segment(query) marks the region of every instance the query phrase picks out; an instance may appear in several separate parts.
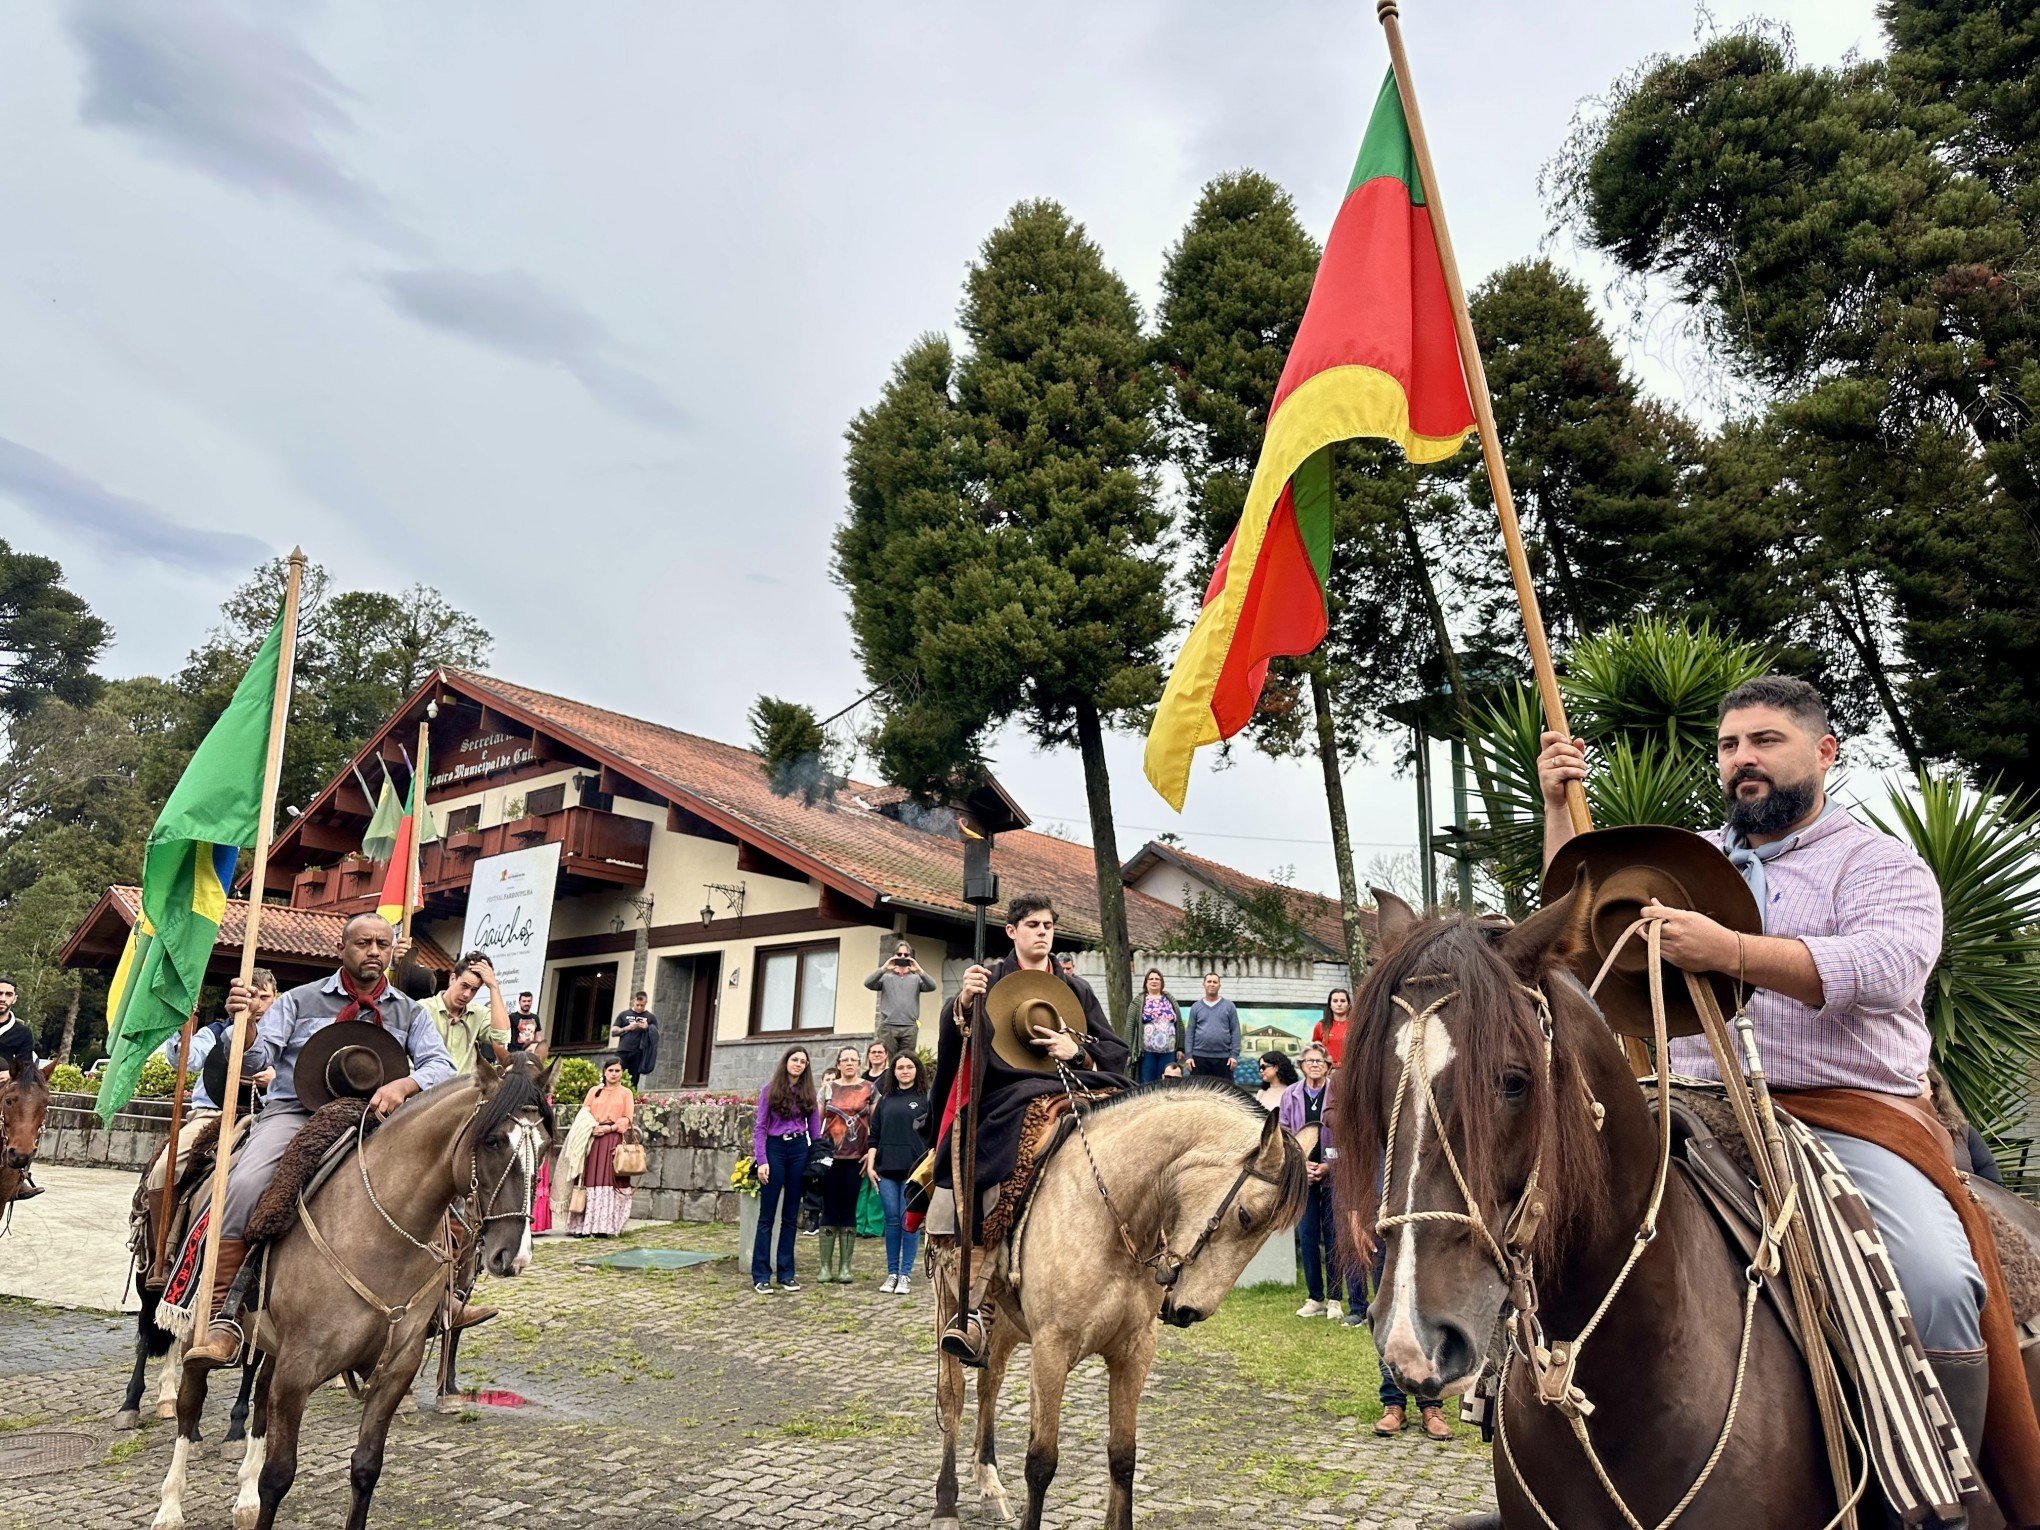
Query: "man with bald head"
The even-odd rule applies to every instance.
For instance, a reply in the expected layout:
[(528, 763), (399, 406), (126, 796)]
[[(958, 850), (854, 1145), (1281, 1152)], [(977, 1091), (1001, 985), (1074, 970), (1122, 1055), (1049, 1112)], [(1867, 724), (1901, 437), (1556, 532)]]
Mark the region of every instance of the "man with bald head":
[[(454, 1076), (456, 1071), (436, 1026), (425, 1010), (391, 984), (389, 974), (396, 938), (392, 924), (375, 913), (363, 913), (349, 920), (343, 930), (339, 970), (325, 979), (302, 985), (278, 996), (262, 1015), (243, 1060), (244, 1074), (273, 1069), (266, 1105), (235, 1152), (229, 1176), (211, 1309), (215, 1315), (204, 1341), (188, 1351), (187, 1362), (210, 1366), (230, 1364), (238, 1355), (242, 1333), (223, 1303), (248, 1253), (245, 1236), (248, 1220), (294, 1135), (311, 1117), (296, 1094), (295, 1067), (302, 1048), (314, 1033), (336, 1023), (378, 1023), (403, 1044), (413, 1066), (410, 1074), (382, 1084), (368, 1103), (379, 1117), (386, 1117), (408, 1098)], [(251, 1007), (254, 995), (236, 980), (226, 1008), (236, 1018)]]

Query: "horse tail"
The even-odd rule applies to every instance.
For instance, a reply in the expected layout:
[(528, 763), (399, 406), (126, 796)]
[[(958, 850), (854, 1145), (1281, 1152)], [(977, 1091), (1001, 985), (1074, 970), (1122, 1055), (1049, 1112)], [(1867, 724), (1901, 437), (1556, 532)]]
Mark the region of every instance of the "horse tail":
[(168, 1353), (174, 1336), (157, 1322), (157, 1312), (162, 1292), (148, 1288), (147, 1283), (137, 1280), (140, 1307), (137, 1314), (137, 1336), (150, 1358), (159, 1358)]

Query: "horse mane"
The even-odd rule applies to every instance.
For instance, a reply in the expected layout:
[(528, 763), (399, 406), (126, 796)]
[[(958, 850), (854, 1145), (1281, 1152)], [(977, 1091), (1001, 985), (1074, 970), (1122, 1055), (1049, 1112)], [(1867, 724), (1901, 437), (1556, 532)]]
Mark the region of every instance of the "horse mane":
[(492, 1131), (508, 1122), (524, 1110), (536, 1106), (549, 1139), (556, 1134), (556, 1122), (552, 1106), (534, 1074), (514, 1063), (505, 1069), (493, 1093), (486, 1098), (474, 1122), (473, 1129), (477, 1143), (485, 1140)]
[[(1138, 1103), (1158, 1103), (1170, 1100), (1203, 1100), (1231, 1106), (1256, 1127), (1264, 1127), (1270, 1114), (1253, 1095), (1227, 1080), (1206, 1075), (1186, 1078), (1157, 1080), (1135, 1086), (1086, 1107), (1086, 1114), (1093, 1118)], [(1308, 1194), (1307, 1158), (1291, 1139), (1287, 1139), (1277, 1186), (1278, 1198), (1274, 1209), (1275, 1227), (1291, 1227), (1301, 1218)]]
[[(1543, 1263), (1599, 1233), (1612, 1212), (1606, 1154), (1586, 1103), (1581, 1059), (1600, 1023), (1577, 986), (1565, 980), (1543, 984), (1554, 1027), (1549, 1083), (1538, 1062), (1544, 1046), (1539, 1012), (1497, 948), (1509, 930), (1494, 922), (1454, 916), (1427, 918), (1379, 959), (1354, 1000), (1355, 1031), (1333, 1085), (1343, 1163), (1334, 1183), (1340, 1236), (1349, 1259), (1371, 1246), (1381, 1198), (1385, 1130), (1402, 1064), (1395, 1047), (1408, 1017), (1392, 1000), (1408, 984), (1405, 1000), (1418, 1009), (1457, 990), (1439, 1018), (1452, 1021), (1453, 1056), (1439, 1083), (1444, 1119), (1435, 1126), (1450, 1135), (1472, 1194), (1499, 1241), (1497, 1086), (1508, 1066), (1524, 1066), (1530, 1074), (1530, 1131), (1514, 1180), (1539, 1160), (1548, 1209), (1529, 1250)], [(1455, 1204), (1424, 1209), (1462, 1210)]]

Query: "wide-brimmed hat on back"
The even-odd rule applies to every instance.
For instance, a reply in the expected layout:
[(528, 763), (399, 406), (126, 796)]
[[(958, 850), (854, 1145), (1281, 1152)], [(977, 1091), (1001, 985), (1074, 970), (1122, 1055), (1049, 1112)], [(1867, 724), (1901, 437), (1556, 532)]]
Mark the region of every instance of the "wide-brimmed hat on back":
[[(1740, 872), (1718, 848), (1697, 834), (1663, 824), (1606, 828), (1576, 837), (1559, 850), (1546, 870), (1541, 895), (1547, 905), (1570, 892), (1582, 870), (1589, 877), (1589, 942), (1573, 968), (1583, 983), (1591, 984), (1645, 905), (1652, 901), (1700, 913), (1746, 936), (1763, 934), (1762, 914)], [(1641, 930), (1623, 943), (1596, 996), (1609, 1025), (1619, 1034), (1648, 1038), (1653, 1034), (1646, 941)], [(1669, 1036), (1698, 1035), (1702, 1024), (1682, 973), (1667, 960), (1661, 964)], [(1706, 973), (1725, 1015), (1734, 1013), (1738, 998), (1734, 974)]]
[(1055, 973), (1022, 969), (1006, 975), (988, 991), (986, 1002), (994, 1055), (1009, 1067), (1023, 1072), (1054, 1072), (1054, 1061), (1033, 1036), (1034, 1028), (1069, 1031), (1082, 1044), (1090, 1041), (1085, 1013), (1077, 994)]
[(302, 1045), (295, 1065), (294, 1082), (298, 1098), (305, 1110), (314, 1111), (338, 1098), (369, 1098), (386, 1083), (410, 1075), (411, 1061), (404, 1044), (378, 1022), (335, 1021), (314, 1032)]
[[(223, 1105), (225, 1100), (229, 1063), (235, 1030), (231, 1027), (222, 1032), (200, 1068), (201, 1075), (206, 1095), (217, 1105)], [(246, 1112), (252, 1104), (253, 1090), (250, 1074), (244, 1065), (240, 1085), (239, 1111)]]

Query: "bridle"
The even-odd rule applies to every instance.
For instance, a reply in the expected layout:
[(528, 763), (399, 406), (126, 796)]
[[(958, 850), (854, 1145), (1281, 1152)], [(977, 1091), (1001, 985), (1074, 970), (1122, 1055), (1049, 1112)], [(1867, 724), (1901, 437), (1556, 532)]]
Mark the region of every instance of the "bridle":
[(1263, 1172), (1255, 1165), (1260, 1152), (1259, 1140), (1248, 1152), (1229, 1187), (1189, 1248), (1179, 1255), (1169, 1245), (1166, 1226), (1157, 1226), (1154, 1248), (1144, 1253), (1137, 1244), (1106, 1183), (1089, 1142), (1080, 1099), (1100, 1098), (1094, 1092), (1080, 1088), (1069, 1068), (1058, 1059), (1057, 1067), (1076, 1122), (1079, 1137), (1097, 1193), (1112, 1217), (1125, 1253), (1138, 1265), (1149, 1270), (1156, 1284), (1166, 1291), (1172, 1290), (1185, 1270), (1202, 1254), (1249, 1181), (1280, 1185), (1282, 1175)]
[[(1638, 919), (1614, 945), (1587, 992), (1594, 995), (1629, 939), (1641, 935), (1645, 942), (1655, 1045), (1660, 1062), (1656, 1078), (1658, 1148), (1651, 1192), (1623, 1263), (1581, 1331), (1571, 1340), (1550, 1340), (1541, 1323), (1532, 1245), (1549, 1208), (1542, 1176), (1544, 1143), (1542, 1137), (1514, 1211), (1499, 1241), (1490, 1229), (1442, 1125), (1428, 1065), (1429, 1021), (1461, 994), (1456, 988), (1419, 1011), (1398, 993), (1390, 1000), (1410, 1016), (1410, 1033), (1387, 1125), (1382, 1206), (1374, 1228), (1378, 1237), (1397, 1227), (1428, 1222), (1466, 1226), (1478, 1234), (1509, 1291), (1490, 1352), (1496, 1368), (1495, 1434), (1503, 1459), (1547, 1530), (1560, 1530), (1516, 1465), (1506, 1432), (1506, 1383), (1513, 1359), (1522, 1361), (1533, 1382), (1535, 1400), (1565, 1417), (1590, 1466), (1629, 1530), (1646, 1530), (1618, 1492), (1586, 1430), (1595, 1406), (1575, 1379), (1581, 1356), (1648, 1248), (1655, 1242), (1670, 1169), (1672, 1116), (1661, 951), (1662, 921)], [(1419, 1091), (1431, 1119), (1439, 1121), (1438, 1146), (1466, 1210), (1417, 1210), (1386, 1214), (1395, 1181), (1395, 1150), (1403, 1104)], [(1746, 1271), (1740, 1339), (1733, 1386), (1718, 1439), (1694, 1481), (1653, 1530), (1668, 1530), (1698, 1496), (1726, 1451), (1742, 1400), (1758, 1293), (1781, 1266), (1781, 1244), (1794, 1209), (1790, 1199), (1765, 1229)], [(1552, 1085), (1555, 1030), (1549, 998), (1539, 985), (1516, 983), (1538, 1012), (1540, 1086), (1548, 1100)], [(1422, 1164), (1424, 1114), (1419, 1111), (1405, 1188), (1405, 1204), (1413, 1207)], [(1581, 1092), (1597, 1133), (1605, 1125), (1605, 1109), (1580, 1073)], [(1444, 973), (1406, 979), (1410, 982), (1451, 981)]]

